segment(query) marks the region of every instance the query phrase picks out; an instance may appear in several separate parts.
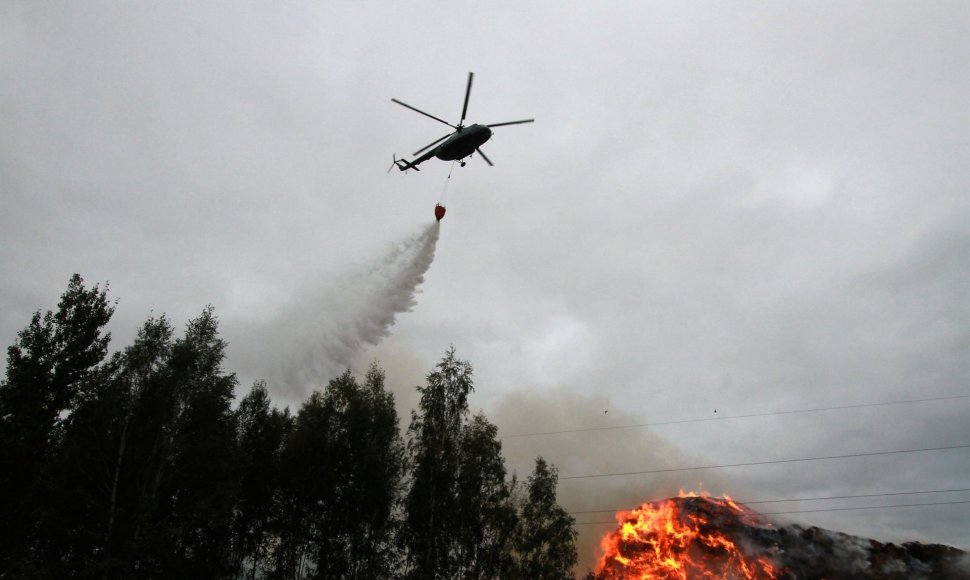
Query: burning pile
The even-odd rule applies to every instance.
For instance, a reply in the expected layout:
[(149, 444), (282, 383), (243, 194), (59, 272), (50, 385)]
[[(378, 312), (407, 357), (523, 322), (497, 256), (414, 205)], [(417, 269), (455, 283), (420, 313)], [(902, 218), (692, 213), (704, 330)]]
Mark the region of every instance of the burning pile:
[(602, 555), (595, 577), (600, 580), (661, 578), (666, 579), (727, 579), (901, 578), (970, 578), (968, 553), (948, 546), (911, 542), (900, 545), (883, 543), (814, 527), (806, 528), (795, 525), (776, 528), (754, 512), (728, 498), (703, 497), (682, 493), (680, 497), (645, 504), (634, 510), (617, 513), (618, 529), (607, 534), (601, 541)]
[(599, 567), (599, 577), (604, 579), (649, 578), (681, 578), (768, 579), (777, 578), (773, 553), (760, 553), (750, 545), (738, 545), (739, 529), (770, 528), (755, 513), (727, 498), (688, 496), (681, 497), (645, 504), (634, 510), (617, 514), (619, 529), (602, 538), (601, 547), (604, 554)]

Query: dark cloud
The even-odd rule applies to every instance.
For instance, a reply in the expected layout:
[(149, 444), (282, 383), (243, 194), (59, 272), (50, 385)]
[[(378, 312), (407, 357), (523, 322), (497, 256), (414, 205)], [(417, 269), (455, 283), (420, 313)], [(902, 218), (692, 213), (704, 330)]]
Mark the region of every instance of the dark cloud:
[[(318, 293), (430, 220), (450, 166), (430, 161), (420, 173), (385, 175), (392, 153), (405, 154), (442, 135), (436, 123), (392, 104), (392, 96), (449, 119), (459, 115), (466, 73), (477, 72), (468, 120), (492, 122), (535, 116), (536, 124), (500, 128), (485, 148), (495, 168), (473, 161), (450, 179), (448, 215), (415, 311), (397, 318), (390, 343), (354, 354), (357, 368), (384, 356), (403, 399), (450, 343), (477, 367), (476, 402), (505, 430), (516, 426), (508, 401), (518, 401), (541, 425), (585, 425), (587, 405), (636, 422), (782, 410), (966, 393), (969, 378), (968, 227), (965, 96), (970, 88), (965, 2), (581, 5), (501, 3), (443, 10), (434, 3), (380, 6), (346, 3), (266, 5), (238, 3), (140, 5), (6, 2), (0, 10), (0, 335), (11, 341), (35, 308), (51, 307), (74, 270), (92, 281), (108, 281), (121, 301), (112, 330), (121, 347), (151, 310), (185, 321), (211, 302), (221, 316), (233, 366), (245, 366), (241, 347), (294, 296)], [(665, 427), (621, 439), (613, 432), (505, 445), (515, 466), (543, 453), (566, 472), (625, 464), (645, 468), (661, 460), (639, 448), (669, 449), (670, 457), (717, 463), (969, 443), (965, 401)], [(966, 451), (958, 451), (704, 473), (741, 497), (794, 497), (959, 487), (970, 467)], [(802, 514), (799, 521), (895, 541), (914, 538), (969, 547), (964, 506)], [(668, 488), (612, 480), (586, 488), (582, 499), (627, 502)], [(252, 367), (244, 380), (271, 374)]]

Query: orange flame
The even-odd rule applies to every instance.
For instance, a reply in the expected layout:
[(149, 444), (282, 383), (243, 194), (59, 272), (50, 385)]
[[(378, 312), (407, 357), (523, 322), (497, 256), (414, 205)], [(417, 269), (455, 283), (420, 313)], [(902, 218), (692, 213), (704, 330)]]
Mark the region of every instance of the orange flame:
[(725, 496), (720, 498), (681, 492), (680, 498), (647, 503), (631, 511), (621, 511), (616, 514), (619, 528), (603, 537), (601, 544), (603, 556), (598, 567), (597, 576), (604, 579), (646, 579), (650, 578), (679, 579), (740, 579), (761, 580), (777, 578), (771, 559), (765, 556), (746, 554), (730, 537), (730, 529), (742, 526), (768, 526), (755, 513)]

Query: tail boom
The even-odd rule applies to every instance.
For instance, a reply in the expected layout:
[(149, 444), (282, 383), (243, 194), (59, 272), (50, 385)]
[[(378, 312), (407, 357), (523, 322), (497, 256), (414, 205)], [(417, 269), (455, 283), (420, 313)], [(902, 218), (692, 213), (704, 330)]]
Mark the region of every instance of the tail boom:
[(421, 171), (420, 170), (415, 163), (411, 163), (404, 159), (398, 160), (395, 157), (394, 163), (399, 169), (401, 171), (406, 171), (409, 169), (413, 169), (417, 171)]

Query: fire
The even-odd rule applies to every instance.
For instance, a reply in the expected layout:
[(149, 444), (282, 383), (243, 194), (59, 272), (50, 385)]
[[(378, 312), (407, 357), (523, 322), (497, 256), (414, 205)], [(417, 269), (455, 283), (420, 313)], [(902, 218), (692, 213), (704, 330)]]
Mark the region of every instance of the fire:
[(619, 528), (603, 537), (601, 547), (603, 555), (596, 576), (603, 579), (646, 579), (650, 578), (679, 579), (773, 579), (777, 577), (772, 558), (765, 554), (750, 554), (732, 540), (732, 530), (742, 527), (770, 527), (757, 514), (727, 497), (716, 498), (681, 492), (680, 497), (644, 504), (631, 511), (621, 511), (616, 514)]

